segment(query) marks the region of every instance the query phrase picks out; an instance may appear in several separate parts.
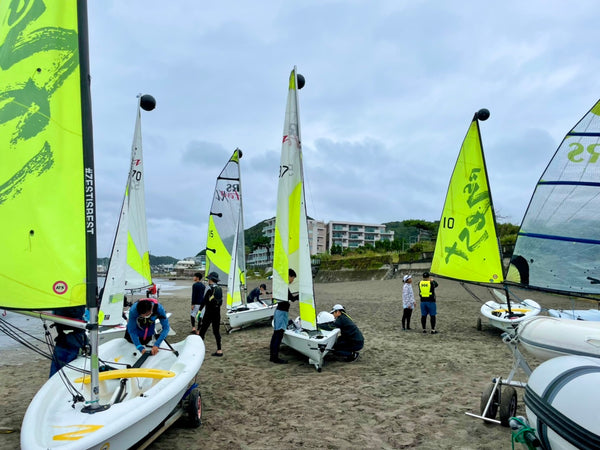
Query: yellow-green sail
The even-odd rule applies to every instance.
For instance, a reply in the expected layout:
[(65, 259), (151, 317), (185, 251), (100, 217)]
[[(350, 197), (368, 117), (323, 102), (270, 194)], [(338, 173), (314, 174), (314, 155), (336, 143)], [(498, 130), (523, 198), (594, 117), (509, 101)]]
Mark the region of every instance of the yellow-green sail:
[(284, 126), (278, 189), (273, 271), (273, 297), (278, 300), (287, 300), (289, 287), (288, 270), (293, 269), (297, 275), (296, 283), (299, 296), (300, 317), (304, 329), (312, 330), (316, 329), (316, 313), (308, 236), (306, 210), (303, 182), (303, 174), (299, 116), (298, 109), (297, 75), (295, 67), (290, 74), (289, 87)]
[(503, 277), (501, 260), (493, 207), (480, 135), (477, 114), (472, 121), (460, 151), (450, 182), (440, 222), (431, 271), (438, 275), (459, 280), (483, 283), (503, 283)]
[(0, 260), (0, 306), (5, 308), (47, 309), (86, 304), (86, 233), (95, 234), (93, 168), (84, 169), (78, 30), (76, 3), (63, 1), (49, 2), (5, 0), (0, 3), (0, 246), (2, 253)]

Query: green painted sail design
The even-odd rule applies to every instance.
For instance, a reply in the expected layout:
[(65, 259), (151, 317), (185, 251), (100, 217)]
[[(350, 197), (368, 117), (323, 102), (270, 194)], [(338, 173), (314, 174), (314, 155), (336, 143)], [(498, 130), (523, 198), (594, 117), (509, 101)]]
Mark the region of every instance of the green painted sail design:
[(131, 162), (118, 224), (112, 250), (101, 302), (101, 309), (104, 315), (102, 325), (116, 325), (122, 322), (123, 301), (126, 289), (131, 290), (144, 289), (152, 284), (150, 268), (146, 221), (143, 167), (143, 158), (141, 132), (141, 121), (140, 100), (138, 100), (136, 121), (131, 153)]
[(294, 284), (298, 284), (300, 314), (303, 328), (309, 330), (316, 329), (316, 313), (307, 225), (307, 219), (304, 189), (301, 142), (300, 125), (298, 107), (298, 95), (296, 67), (290, 73), (288, 95), (284, 125), (278, 188), (275, 232), (273, 286), (273, 297), (278, 300), (288, 300), (288, 289), (295, 291), (289, 284), (288, 271), (291, 267), (296, 273), (297, 277)]
[(438, 232), (431, 271), (438, 275), (459, 280), (480, 283), (503, 283), (502, 266), (491, 195), (481, 140), (478, 119), (474, 117), (463, 143), (450, 181)]
[(567, 134), (553, 156), (538, 182), (522, 222), (509, 268), (507, 280), (527, 287), (573, 295), (589, 295), (600, 294), (600, 100)]
[(82, 116), (82, 94), (76, 1), (54, 2), (5, 0), (0, 3), (0, 246), (3, 256), (0, 260), (0, 306), (6, 308), (33, 309), (52, 309), (86, 304), (86, 237), (95, 233), (95, 218), (93, 166), (85, 170)]
[(241, 149), (236, 149), (218, 177), (216, 183), (209, 218), (206, 257), (206, 273), (215, 272), (219, 274), (220, 283), (227, 283), (227, 309), (245, 304), (246, 300), (243, 294), (245, 290), (245, 248), (243, 214), (242, 199), (243, 201), (240, 168)]

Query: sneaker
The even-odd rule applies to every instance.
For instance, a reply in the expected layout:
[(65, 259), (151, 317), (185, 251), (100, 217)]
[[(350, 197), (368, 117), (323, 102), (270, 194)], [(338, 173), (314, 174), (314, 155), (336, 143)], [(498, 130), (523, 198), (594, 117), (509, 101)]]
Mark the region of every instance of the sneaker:
[(409, 327), (405, 328), (408, 330), (413, 330)]
[(423, 329), (423, 332), (424, 334), (428, 332), (427, 331), (426, 329)]
[(359, 359), (360, 355), (360, 353), (358, 352), (354, 352), (345, 360), (348, 362), (353, 362)]
[(404, 331), (407, 329), (404, 327), (402, 327), (402, 330)]
[(287, 362), (288, 361), (280, 358), (271, 358), (270, 361), (277, 364), (286, 364)]
[(436, 330), (432, 330), (431, 333), (432, 334), (437, 334), (437, 331)]

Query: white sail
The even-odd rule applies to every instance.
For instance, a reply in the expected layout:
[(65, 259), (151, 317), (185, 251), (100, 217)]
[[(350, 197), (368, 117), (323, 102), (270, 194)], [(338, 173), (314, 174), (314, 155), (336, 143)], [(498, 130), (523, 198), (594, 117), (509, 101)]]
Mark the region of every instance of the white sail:
[(131, 290), (143, 288), (152, 284), (150, 269), (148, 244), (146, 224), (145, 201), (143, 175), (143, 158), (141, 132), (141, 119), (140, 102), (138, 101), (137, 115), (131, 154), (131, 163), (118, 225), (101, 300), (101, 310), (104, 316), (101, 325), (119, 325), (122, 321), (123, 302), (126, 289)]
[(243, 220), (241, 178), (239, 160), (242, 156), (241, 149), (236, 149), (217, 179), (209, 217), (206, 257), (206, 273), (215, 272), (219, 274), (220, 283), (227, 283), (227, 308), (229, 309), (245, 303), (243, 292), (245, 288), (245, 248)]
[(288, 300), (288, 289), (295, 290), (288, 284), (288, 269), (296, 271), (300, 305), (300, 316), (303, 328), (309, 330), (316, 330), (316, 313), (308, 236), (303, 174), (301, 142), (296, 71), (295, 66), (289, 77), (289, 88), (284, 125), (278, 188), (273, 271), (273, 297), (278, 300)]
[(592, 108), (565, 137), (537, 184), (519, 231), (507, 279), (527, 287), (564, 293), (572, 295), (600, 294), (600, 185), (600, 100)]

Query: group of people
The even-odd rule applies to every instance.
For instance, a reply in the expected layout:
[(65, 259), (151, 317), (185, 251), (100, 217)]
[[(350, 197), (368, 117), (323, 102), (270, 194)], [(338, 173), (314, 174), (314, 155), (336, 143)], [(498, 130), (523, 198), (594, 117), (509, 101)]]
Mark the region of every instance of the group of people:
[[(437, 334), (436, 325), (436, 320), (437, 310), (435, 289), (439, 284), (431, 277), (429, 272), (423, 272), (423, 278), (419, 283), (419, 289), (421, 316), (422, 333), (426, 333), (427, 316), (430, 316), (431, 334)], [(412, 275), (405, 275), (403, 278), (404, 285), (402, 295), (403, 306), (402, 325), (402, 330), (411, 330), (410, 323), (412, 312), (416, 304), (412, 284)]]
[[(169, 320), (163, 306), (159, 303), (157, 286), (153, 284), (146, 297), (132, 303), (129, 310), (125, 338), (134, 345), (141, 355), (149, 351), (151, 355), (156, 355), (170, 330)], [(218, 273), (212, 272), (207, 276), (208, 284), (202, 283), (203, 274), (197, 271), (193, 277), (190, 319), (193, 334), (197, 334), (203, 339), (211, 325), (218, 349), (211, 356), (223, 357), (220, 331), (223, 296)], [(364, 347), (364, 336), (341, 304), (336, 304), (331, 311), (334, 319), (328, 326), (332, 328), (339, 328), (341, 332), (334, 346), (334, 353), (342, 357), (349, 363), (359, 358), (359, 351)], [(86, 338), (84, 330), (77, 330), (62, 326), (57, 326), (58, 332), (50, 376), (74, 359), (85, 344)], [(282, 364), (288, 362), (278, 356), (285, 331), (288, 327), (290, 302), (299, 301), (299, 294), (288, 289), (288, 300), (279, 300), (274, 314), (274, 329), (270, 344), (270, 362)], [(266, 285), (262, 284), (250, 292), (247, 298), (247, 302), (260, 301), (261, 295), (267, 295)], [(289, 269), (289, 285), (293, 283), (297, 275), (293, 269)], [(68, 312), (71, 317), (80, 318), (85, 308), (80, 311)], [(157, 320), (162, 328), (159, 334), (155, 334)], [(147, 345), (154, 339), (152, 346)]]

